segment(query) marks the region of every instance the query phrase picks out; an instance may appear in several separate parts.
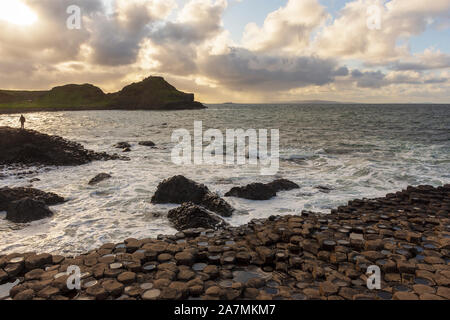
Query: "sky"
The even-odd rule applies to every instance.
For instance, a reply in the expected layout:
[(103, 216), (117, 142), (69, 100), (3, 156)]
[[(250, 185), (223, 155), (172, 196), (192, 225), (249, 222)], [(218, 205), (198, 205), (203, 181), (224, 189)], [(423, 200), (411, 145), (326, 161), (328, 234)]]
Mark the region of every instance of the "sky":
[[(0, 0), (0, 89), (41, 90), (68, 83), (93, 83), (106, 92), (113, 92), (132, 82), (139, 81), (151, 75), (163, 76), (180, 90), (195, 93), (197, 100), (206, 103), (236, 102), (249, 103), (290, 102), (309, 100), (324, 100), (369, 103), (450, 103), (450, 0), (224, 0)], [(76, 5), (81, 10), (79, 15), (67, 9)], [(72, 28), (78, 17), (80, 21), (79, 28)]]

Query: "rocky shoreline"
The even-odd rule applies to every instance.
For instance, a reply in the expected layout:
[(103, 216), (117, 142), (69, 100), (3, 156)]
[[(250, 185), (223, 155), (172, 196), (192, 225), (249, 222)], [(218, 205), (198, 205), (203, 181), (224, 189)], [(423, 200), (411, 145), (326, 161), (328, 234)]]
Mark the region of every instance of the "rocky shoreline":
[[(266, 220), (255, 220), (247, 225), (235, 228), (227, 226), (218, 230), (198, 228), (185, 230), (173, 236), (160, 236), (156, 239), (128, 239), (119, 244), (105, 244), (97, 249), (76, 257), (30, 253), (19, 253), (0, 256), (0, 299), (29, 300), (56, 299), (99, 300), (220, 299), (305, 300), (309, 299), (338, 300), (378, 299), (383, 300), (435, 300), (450, 299), (450, 185), (436, 188), (429, 186), (411, 187), (383, 198), (354, 200), (326, 215), (303, 211), (302, 216), (273, 216)], [(81, 268), (81, 290), (68, 290), (66, 269), (75, 265)], [(381, 290), (367, 289), (367, 267), (377, 265), (381, 270)]]
[(74, 166), (86, 164), (95, 161), (122, 160), (129, 160), (128, 158), (114, 154), (100, 153), (85, 149), (81, 144), (67, 140), (58, 136), (52, 136), (32, 130), (21, 130), (17, 128), (5, 127), (0, 127), (0, 161), (0, 165), (15, 166)]

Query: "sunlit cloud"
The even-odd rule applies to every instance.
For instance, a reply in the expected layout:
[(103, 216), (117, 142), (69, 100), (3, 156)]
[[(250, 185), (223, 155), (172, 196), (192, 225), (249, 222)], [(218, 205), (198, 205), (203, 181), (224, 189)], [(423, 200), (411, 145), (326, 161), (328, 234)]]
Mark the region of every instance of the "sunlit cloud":
[[(201, 102), (241, 101), (246, 102), (293, 101), (314, 99), (369, 102), (409, 101), (413, 94), (419, 101), (450, 102), (450, 53), (446, 44), (439, 40), (450, 30), (448, 22), (450, 3), (446, 0), (436, 0), (430, 3), (417, 0), (349, 0), (338, 11), (332, 8), (323, 0), (276, 0), (280, 5), (256, 16), (249, 8), (246, 1), (226, 0), (0, 0), (0, 89), (43, 89), (70, 82), (77, 83), (92, 82), (108, 92), (117, 90), (130, 81), (137, 81), (149, 75), (162, 75), (182, 91), (195, 92)], [(66, 7), (75, 4), (81, 8), (83, 29), (78, 30), (66, 29)], [(241, 23), (241, 28), (231, 29), (226, 17), (232, 9), (241, 5), (249, 12), (232, 23)], [(368, 29), (368, 8), (371, 4), (380, 7), (380, 29)], [(412, 49), (412, 41), (421, 37), (422, 44)]]
[(0, 3), (0, 20), (8, 22), (19, 25), (31, 25), (36, 22), (38, 18), (36, 14), (26, 5), (22, 2), (18, 0), (2, 0)]

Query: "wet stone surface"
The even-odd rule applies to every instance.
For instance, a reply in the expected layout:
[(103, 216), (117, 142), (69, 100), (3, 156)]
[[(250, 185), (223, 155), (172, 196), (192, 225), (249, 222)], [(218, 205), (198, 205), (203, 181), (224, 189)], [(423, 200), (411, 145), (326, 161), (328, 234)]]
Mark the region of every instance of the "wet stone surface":
[[(255, 220), (244, 226), (210, 230), (202, 228), (188, 229), (171, 236), (160, 236), (156, 239), (126, 239), (121, 244), (107, 244), (77, 257), (66, 257), (32, 253), (18, 253), (0, 257), (0, 299), (27, 300), (38, 299), (119, 300), (200, 299), (327, 300), (392, 300), (427, 300), (450, 299), (450, 218), (450, 185), (437, 188), (427, 186), (411, 187), (383, 198), (354, 200), (327, 215), (304, 211), (300, 216), (286, 216)], [(81, 290), (68, 290), (66, 269), (71, 265), (79, 265), (83, 276)], [(382, 275), (381, 290), (368, 290), (367, 285), (367, 266), (379, 265)]]

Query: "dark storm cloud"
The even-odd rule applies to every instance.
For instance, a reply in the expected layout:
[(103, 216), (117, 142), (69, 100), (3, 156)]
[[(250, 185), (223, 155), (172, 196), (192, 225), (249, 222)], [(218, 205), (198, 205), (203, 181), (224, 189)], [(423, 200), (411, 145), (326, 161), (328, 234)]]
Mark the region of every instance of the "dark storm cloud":
[(349, 71), (347, 67), (343, 66), (343, 67), (338, 68), (340, 69), (335, 70), (334, 75), (337, 76), (347, 76), (349, 73)]
[(235, 48), (228, 54), (207, 56), (199, 67), (202, 74), (218, 81), (223, 85), (234, 90), (244, 90), (248, 89), (269, 90), (273, 91), (282, 90), (286, 90), (313, 85), (323, 85), (333, 82), (336, 75), (345, 73), (343, 68), (337, 69), (337, 63), (333, 60), (329, 60), (312, 57), (296, 57), (290, 58), (274, 56), (258, 55), (247, 50)]
[(362, 72), (358, 70), (353, 70), (351, 74), (355, 79), (358, 87), (365, 88), (379, 88), (383, 86), (387, 85), (387, 82), (385, 80), (385, 74), (380, 71), (372, 71)]
[(131, 64), (137, 61), (136, 60), (143, 40), (149, 37), (154, 23), (164, 18), (164, 16), (170, 9), (170, 4), (158, 8), (148, 7), (152, 3), (140, 2), (127, 2), (122, 0), (123, 6), (120, 8), (121, 12), (116, 12), (111, 15), (102, 15), (93, 20), (90, 27), (93, 31), (91, 40), (89, 44), (93, 50), (93, 62), (97, 64), (114, 66)]
[(125, 28), (114, 19), (103, 16), (101, 17), (92, 24), (96, 31), (96, 32), (92, 34), (91, 40), (89, 44), (93, 50), (92, 61), (94, 63), (102, 65), (123, 65), (135, 63), (140, 47), (140, 43), (144, 38), (148, 32), (148, 28), (147, 23), (143, 22), (139, 27), (135, 22), (131, 29)]

